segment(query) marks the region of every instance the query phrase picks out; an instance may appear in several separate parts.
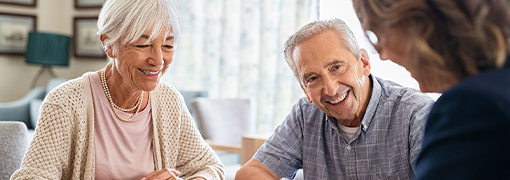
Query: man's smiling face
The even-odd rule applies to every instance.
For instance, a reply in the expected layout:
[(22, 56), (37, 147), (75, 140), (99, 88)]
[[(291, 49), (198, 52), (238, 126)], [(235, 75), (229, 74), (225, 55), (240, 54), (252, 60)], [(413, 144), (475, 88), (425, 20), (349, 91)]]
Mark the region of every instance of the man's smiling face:
[(357, 118), (362, 118), (370, 95), (370, 81), (368, 77), (370, 73), (370, 63), (365, 50), (359, 60), (348, 49), (343, 46), (341, 37), (336, 31), (330, 30), (326, 30), (299, 44), (294, 48), (292, 56), (297, 69), (300, 82), (309, 102), (312, 102), (328, 115), (334, 117), (340, 122), (346, 121), (349, 122)]

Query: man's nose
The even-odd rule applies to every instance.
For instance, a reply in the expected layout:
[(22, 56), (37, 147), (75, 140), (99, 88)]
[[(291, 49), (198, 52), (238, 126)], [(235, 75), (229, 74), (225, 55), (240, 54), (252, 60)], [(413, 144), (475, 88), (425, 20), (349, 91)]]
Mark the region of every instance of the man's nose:
[(324, 80), (324, 91), (323, 89), (324, 94), (328, 95), (329, 96), (335, 96), (339, 87), (339, 85), (335, 78), (329, 77), (325, 77)]

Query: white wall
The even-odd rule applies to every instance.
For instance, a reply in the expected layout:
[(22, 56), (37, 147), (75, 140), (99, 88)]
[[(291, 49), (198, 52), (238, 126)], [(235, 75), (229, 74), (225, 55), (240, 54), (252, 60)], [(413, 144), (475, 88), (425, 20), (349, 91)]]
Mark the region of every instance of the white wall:
[[(100, 9), (92, 9), (78, 10), (74, 8), (74, 0), (37, 0), (37, 7), (30, 7), (0, 4), (0, 12), (6, 13), (35, 15), (37, 18), (37, 31), (57, 33), (72, 36), (73, 26), (73, 18), (77, 17), (98, 16)], [(25, 63), (25, 58), (21, 55), (0, 55), (0, 102), (9, 102), (23, 97), (29, 90), (33, 79), (40, 66)], [(70, 62), (68, 67), (54, 67), (54, 71), (58, 77), (65, 78), (74, 78), (79, 76), (88, 71), (94, 71), (102, 68), (107, 63), (107, 59), (94, 59), (74, 58), (71, 52)], [(44, 86), (51, 75), (46, 71), (39, 79), (37, 86)]]

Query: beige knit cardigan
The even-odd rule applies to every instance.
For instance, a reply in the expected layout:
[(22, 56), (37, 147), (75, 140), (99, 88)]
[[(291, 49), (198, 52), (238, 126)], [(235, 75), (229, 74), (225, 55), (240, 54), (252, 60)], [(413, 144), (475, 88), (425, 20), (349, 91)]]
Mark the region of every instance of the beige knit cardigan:
[[(11, 178), (16, 180), (27, 179), (83, 179), (92, 180), (95, 176), (95, 151), (93, 138), (94, 134), (94, 110), (89, 77), (91, 71), (78, 78), (69, 81), (52, 90), (45, 99), (42, 105), (34, 137), (25, 155), (20, 169), (15, 172)], [(215, 152), (205, 143), (196, 127), (192, 118), (185, 105), (182, 95), (172, 86), (160, 83), (155, 90), (151, 91), (149, 96), (151, 103), (154, 133), (153, 143), (155, 167), (158, 171), (163, 168), (172, 168), (181, 172), (181, 178), (188, 179), (195, 177), (202, 177), (210, 180), (215, 179), (224, 179), (224, 168)], [(122, 169), (122, 163), (117, 166)]]

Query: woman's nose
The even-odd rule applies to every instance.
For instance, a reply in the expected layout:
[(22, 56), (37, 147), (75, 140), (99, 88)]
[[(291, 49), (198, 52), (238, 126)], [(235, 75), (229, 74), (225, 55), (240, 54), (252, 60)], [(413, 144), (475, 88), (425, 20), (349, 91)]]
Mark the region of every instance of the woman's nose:
[(386, 51), (383, 49), (384, 50), (380, 50), (379, 53), (379, 58), (382, 60), (389, 60), (389, 58)]
[(163, 59), (163, 54), (161, 48), (153, 48), (151, 52), (150, 59), (149, 57), (148, 63), (154, 66), (158, 66), (162, 65), (164, 60)]

